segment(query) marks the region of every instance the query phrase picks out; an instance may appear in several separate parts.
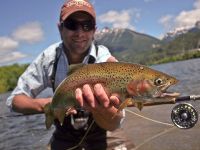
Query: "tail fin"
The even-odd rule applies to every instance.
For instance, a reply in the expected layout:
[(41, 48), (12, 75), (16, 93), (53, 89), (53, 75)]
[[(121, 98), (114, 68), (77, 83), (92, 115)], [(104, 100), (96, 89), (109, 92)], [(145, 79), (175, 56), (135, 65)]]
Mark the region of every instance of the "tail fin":
[(46, 104), (44, 108), (45, 116), (45, 120), (46, 128), (49, 129), (53, 123), (54, 121), (54, 117), (53, 113), (51, 109), (51, 103), (47, 103), (49, 104)]

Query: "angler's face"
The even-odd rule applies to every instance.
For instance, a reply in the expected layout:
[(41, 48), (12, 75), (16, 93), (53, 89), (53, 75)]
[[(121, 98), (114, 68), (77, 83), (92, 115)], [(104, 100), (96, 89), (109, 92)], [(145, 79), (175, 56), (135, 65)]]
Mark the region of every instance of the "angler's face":
[(95, 24), (93, 18), (89, 15), (83, 12), (76, 12), (67, 18), (60, 26), (60, 31), (61, 37), (63, 41), (65, 46), (69, 51), (73, 51), (73, 53), (80, 54), (80, 55), (85, 53), (88, 49), (90, 46), (92, 41), (93, 41), (95, 30)]

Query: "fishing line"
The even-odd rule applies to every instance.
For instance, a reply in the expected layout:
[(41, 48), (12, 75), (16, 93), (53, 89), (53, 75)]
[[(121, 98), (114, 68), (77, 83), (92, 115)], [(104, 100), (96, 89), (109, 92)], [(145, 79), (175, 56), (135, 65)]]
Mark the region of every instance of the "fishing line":
[(93, 120), (89, 127), (88, 128), (86, 132), (78, 144), (73, 147), (66, 149), (67, 150), (73, 150), (77, 148), (81, 145), (85, 138), (88, 134), (93, 125), (95, 121)]
[[(92, 127), (95, 121), (93, 120), (89, 127), (88, 128), (86, 132), (78, 144), (68, 149), (65, 150), (73, 150), (77, 148), (81, 145), (88, 134)], [(39, 114), (17, 114), (15, 115), (10, 115), (4, 116), (0, 116), (0, 119), (4, 119), (16, 117), (22, 117), (36, 115), (41, 115)]]
[(174, 130), (175, 129), (177, 128), (175, 127), (171, 127), (173, 128), (170, 128), (159, 133), (149, 138), (148, 138), (134, 148), (134, 150), (136, 150), (140, 148), (140, 147), (154, 139), (159, 137)]
[(126, 111), (137, 116), (142, 118), (156, 123), (165, 125), (170, 126), (175, 126), (172, 124), (166, 123), (152, 119), (144, 116), (136, 113), (128, 109), (125, 109)]

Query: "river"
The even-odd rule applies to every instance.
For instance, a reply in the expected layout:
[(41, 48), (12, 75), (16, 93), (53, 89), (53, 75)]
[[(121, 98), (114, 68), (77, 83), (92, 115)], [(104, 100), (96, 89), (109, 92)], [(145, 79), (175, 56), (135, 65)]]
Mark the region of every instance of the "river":
[[(5, 104), (7, 96), (8, 98), (9, 93), (8, 93), (0, 95), (0, 150), (32, 150), (34, 149), (41, 150), (45, 149), (49, 139), (51, 136), (53, 128), (46, 130), (44, 122), (44, 115), (41, 114), (28, 116), (19, 116), (19, 114), (11, 113)], [(158, 65), (152, 67), (156, 69), (167, 73), (174, 76), (180, 80), (179, 84), (172, 89), (174, 89), (184, 95), (200, 94), (200, 59), (191, 59), (193, 60), (181, 61), (177, 62)], [(51, 93), (46, 92), (39, 95), (51, 95)], [(196, 105), (197, 110), (200, 110), (199, 105)], [(145, 139), (140, 139), (143, 140)]]

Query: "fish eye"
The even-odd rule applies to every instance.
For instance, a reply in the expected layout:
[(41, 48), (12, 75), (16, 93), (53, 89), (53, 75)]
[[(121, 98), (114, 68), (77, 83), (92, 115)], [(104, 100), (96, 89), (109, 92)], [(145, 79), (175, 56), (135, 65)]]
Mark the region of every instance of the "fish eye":
[(155, 80), (154, 82), (155, 86), (156, 84), (157, 86), (162, 84), (163, 82), (163, 80), (159, 78)]

